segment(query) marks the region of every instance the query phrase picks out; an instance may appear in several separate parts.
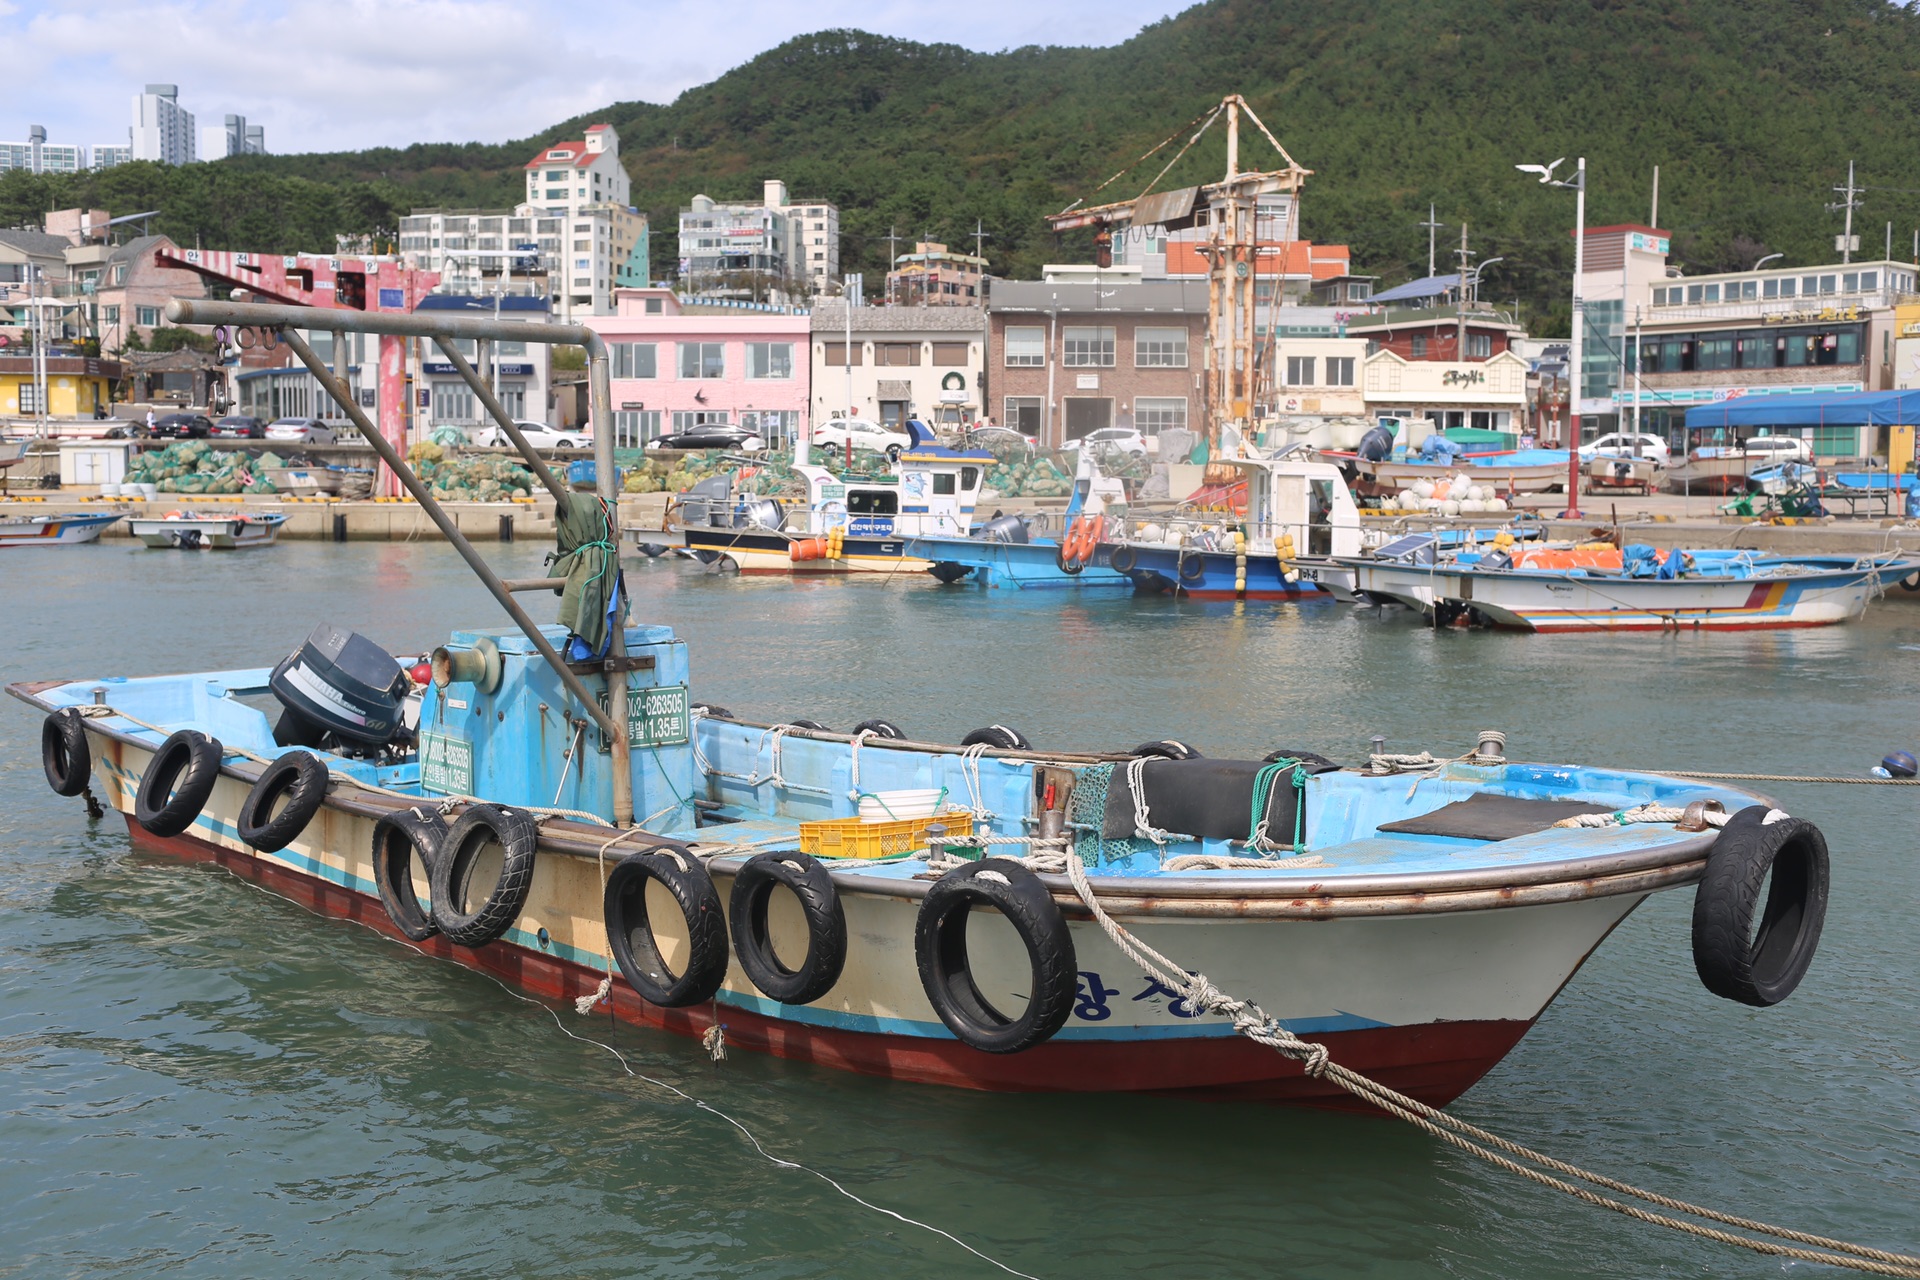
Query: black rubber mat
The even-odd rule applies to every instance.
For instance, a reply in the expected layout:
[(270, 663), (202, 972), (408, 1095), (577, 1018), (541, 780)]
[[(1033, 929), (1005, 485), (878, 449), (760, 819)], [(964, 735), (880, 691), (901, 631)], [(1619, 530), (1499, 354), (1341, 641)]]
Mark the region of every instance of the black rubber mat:
[(1531, 834), (1551, 827), (1557, 822), (1570, 816), (1614, 812), (1609, 806), (1572, 801), (1518, 798), (1479, 792), (1466, 800), (1453, 802), (1428, 814), (1379, 825), (1380, 832), (1439, 836), (1493, 842)]

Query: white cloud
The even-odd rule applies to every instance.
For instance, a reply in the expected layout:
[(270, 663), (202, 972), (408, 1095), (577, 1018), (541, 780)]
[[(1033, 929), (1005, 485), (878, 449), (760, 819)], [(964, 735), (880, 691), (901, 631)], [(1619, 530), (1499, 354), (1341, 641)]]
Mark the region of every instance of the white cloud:
[(665, 102), (793, 36), (832, 27), (857, 27), (903, 38), (990, 50), (1040, 43), (1111, 44), (1174, 10), (1167, 0), (1075, 0), (1046, 7), (1001, 0), (935, 7), (906, 0), (818, 0), (807, 7), (767, 0), (664, 0), (591, 6), (547, 0), (294, 0), (278, 5), (219, 0), (99, 0), (78, 8), (43, 0), (0, 0), (0, 47), (12, 47), (0, 138), (24, 137), (28, 123), (47, 124), (52, 142), (125, 142), (131, 98), (150, 82), (179, 84), (181, 104), (207, 126), (234, 112), (263, 127), (273, 152), (338, 150), (426, 141), (500, 141), (526, 136), (556, 122), (623, 99)]

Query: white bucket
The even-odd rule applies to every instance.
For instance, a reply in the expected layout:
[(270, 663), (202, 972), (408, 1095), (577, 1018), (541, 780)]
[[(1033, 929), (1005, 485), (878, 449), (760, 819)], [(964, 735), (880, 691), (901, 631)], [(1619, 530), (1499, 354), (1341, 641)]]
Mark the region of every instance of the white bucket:
[(859, 817), (864, 822), (880, 822), (927, 817), (937, 813), (946, 795), (945, 788), (898, 790), (864, 794), (859, 799)]
[(158, 491), (157, 483), (140, 483), (140, 487), (144, 500), (149, 501), (157, 501)]
[(116, 498), (120, 496), (122, 487), (119, 483), (104, 483), (99, 486), (100, 496), (104, 498)]

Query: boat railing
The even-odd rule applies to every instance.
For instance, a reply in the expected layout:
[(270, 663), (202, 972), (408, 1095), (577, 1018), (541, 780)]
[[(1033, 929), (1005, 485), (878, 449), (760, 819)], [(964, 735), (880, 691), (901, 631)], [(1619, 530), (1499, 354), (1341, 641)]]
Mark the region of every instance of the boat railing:
[[(334, 352), (344, 349), (340, 336), (348, 332), (431, 339), (463, 379), (561, 510), (574, 500), (456, 345), (467, 338), (584, 347), (589, 363), (590, 417), (599, 497), (616, 511), (619, 497), (612, 425), (610, 353), (602, 338), (587, 326), (496, 319), (492, 316), (371, 312), (269, 304), (174, 298), (165, 309), (170, 324), (200, 326), (227, 325), (265, 331), (289, 347), (446, 538), (554, 672), (565, 688), (611, 743), (614, 821), (617, 826), (631, 826), (634, 819), (629, 734), (608, 709), (628, 702), (623, 625), (612, 626), (609, 651), (599, 665), (607, 684), (606, 706), (583, 682), (575, 664), (568, 664), (514, 597), (513, 591), (484, 560), (397, 449), (361, 407), (353, 392), (301, 336), (301, 330), (332, 332)], [(619, 551), (616, 537), (610, 552), (617, 575)]]

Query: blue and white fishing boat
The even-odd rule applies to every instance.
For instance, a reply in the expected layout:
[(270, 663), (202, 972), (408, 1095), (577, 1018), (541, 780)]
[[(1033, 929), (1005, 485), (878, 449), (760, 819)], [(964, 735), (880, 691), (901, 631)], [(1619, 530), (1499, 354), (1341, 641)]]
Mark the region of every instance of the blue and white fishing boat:
[(965, 537), (941, 534), (921, 535), (910, 540), (909, 552), (930, 562), (929, 572), (944, 584), (967, 582), (991, 588), (1022, 589), (1074, 587), (1133, 589), (1133, 580), (1110, 566), (1111, 548), (1101, 544), (1099, 533), (1109, 507), (1124, 505), (1125, 495), (1120, 482), (1099, 472), (1096, 449), (1077, 449), (1076, 473), (1067, 508), (1057, 517), (1058, 531), (1048, 528), (1057, 522), (1049, 512), (1026, 515), (995, 514)]
[[(876, 719), (847, 732), (738, 718), (690, 700), (691, 653), (668, 625), (626, 622), (607, 486), (592, 500), (536, 468), (557, 500), (559, 621), (537, 624), (512, 597), (552, 585), (501, 582), (343, 389), (340, 404), (516, 623), (452, 631), (426, 660), (400, 662), (368, 639), (322, 624), (299, 650), (249, 669), (138, 677), (88, 670), (8, 686), (43, 716), (43, 766), (52, 789), (119, 811), (139, 847), (222, 865), (320, 913), (364, 923), (543, 996), (731, 1047), (902, 1080), (997, 1090), (1147, 1091), (1324, 1102), (1353, 1096), (1329, 1060), (1436, 1105), (1451, 1100), (1505, 1056), (1607, 934), (1651, 894), (1696, 884), (1692, 959), (1710, 990), (1758, 1007), (1788, 996), (1813, 961), (1828, 893), (1827, 845), (1816, 827), (1738, 789), (1629, 770), (1509, 761), (1502, 734), (1481, 732), (1460, 755), (1373, 756), (1346, 769), (1296, 746), (1257, 760), (1209, 760), (1184, 744), (1037, 744), (998, 724), (941, 745)], [(597, 343), (575, 327), (176, 300), (173, 322), (271, 325), (316, 374), (326, 367), (297, 335), (309, 328)]]
[(105, 529), (122, 518), (121, 513), (91, 513), (69, 512), (0, 519), (0, 548), (36, 546), (70, 546), (97, 541)]
[(1205, 598), (1237, 598), (1297, 601), (1351, 599), (1351, 575), (1338, 558), (1360, 555), (1362, 540), (1359, 514), (1341, 471), (1331, 464), (1288, 457), (1222, 457), (1214, 464), (1237, 471), (1246, 490), (1244, 508), (1137, 517), (1106, 533), (1101, 543), (1111, 567), (1128, 576), (1139, 590)]
[(1646, 545), (1584, 553), (1557, 547), (1516, 553), (1479, 548), (1441, 553), (1430, 543), (1412, 537), (1392, 547), (1389, 554), (1343, 559), (1357, 590), (1372, 600), (1396, 602), (1447, 621), (1482, 621), (1491, 625), (1540, 632), (1592, 631), (1767, 630), (1833, 625), (1856, 619), (1886, 586), (1920, 570), (1920, 561), (1901, 556), (1764, 556), (1751, 551), (1709, 549), (1661, 551)]

